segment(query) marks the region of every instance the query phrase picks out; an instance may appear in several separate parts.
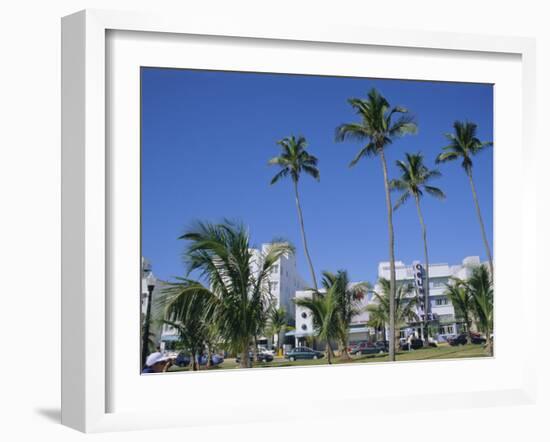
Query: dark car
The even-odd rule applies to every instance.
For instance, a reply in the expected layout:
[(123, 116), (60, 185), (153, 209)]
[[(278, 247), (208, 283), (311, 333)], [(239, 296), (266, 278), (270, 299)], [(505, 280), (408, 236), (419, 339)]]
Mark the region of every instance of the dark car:
[[(188, 366), (191, 362), (191, 358), (189, 354), (185, 352), (180, 352), (175, 359), (174, 364), (180, 367), (184, 367)], [(220, 364), (225, 361), (222, 355), (213, 354), (211, 357), (211, 366), (215, 366)], [(196, 360), (198, 364), (202, 366), (206, 366), (208, 361), (208, 355), (197, 355)]]
[[(424, 344), (422, 339), (417, 338), (413, 338), (411, 341), (410, 349), (415, 350), (422, 348)], [(404, 351), (408, 351), (409, 349), (409, 344), (406, 339), (402, 339), (401, 341), (400, 339), (400, 350)]]
[(383, 342), (377, 343), (366, 342), (362, 342), (352, 347), (350, 352), (352, 355), (363, 354), (376, 354), (385, 352), (386, 348)]
[(486, 338), (482, 336), (480, 335), (482, 334), (472, 332), (471, 334), (470, 332), (471, 343), (474, 344), (485, 344), (486, 342)]
[[(259, 362), (269, 362), (273, 361), (274, 358), (272, 354), (267, 353), (257, 353), (256, 356), (256, 361)], [(250, 363), (254, 360), (254, 356), (253, 352), (248, 353)], [(241, 359), (240, 355), (239, 354), (236, 358), (236, 362), (239, 363)]]
[(324, 353), (307, 347), (297, 347), (286, 353), (285, 357), (291, 361), (302, 359), (319, 359), (324, 357)]
[(468, 340), (467, 339), (467, 335), (463, 333), (459, 334), (460, 335), (450, 337), (447, 339), (448, 343), (452, 346), (456, 346), (463, 345), (467, 344)]
[(174, 363), (178, 366), (181, 367), (185, 367), (189, 365), (191, 361), (191, 357), (187, 354), (183, 352), (180, 352), (177, 356)]
[(389, 352), (389, 342), (387, 341), (376, 341), (375, 344), (376, 347), (383, 352)]

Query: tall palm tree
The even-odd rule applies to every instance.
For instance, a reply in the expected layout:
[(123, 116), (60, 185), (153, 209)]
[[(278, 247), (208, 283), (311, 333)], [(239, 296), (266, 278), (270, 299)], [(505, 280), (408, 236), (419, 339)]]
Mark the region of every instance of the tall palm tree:
[(321, 177), (317, 167), (318, 159), (306, 151), (307, 143), (305, 138), (301, 136), (297, 138), (294, 135), (283, 139), (277, 142), (282, 151), (280, 155), (269, 160), (268, 165), (278, 165), (281, 169), (272, 179), (270, 184), (273, 185), (281, 179), (290, 176), (293, 184), (296, 205), (304, 250), (310, 271), (314, 289), (318, 291), (317, 280), (315, 274), (314, 268), (309, 251), (305, 230), (303, 216), (298, 187), (298, 183), (301, 176), (302, 172), (311, 176), (318, 181)]
[(339, 333), (340, 355), (342, 359), (351, 359), (348, 352), (349, 336), (349, 328), (353, 317), (361, 313), (361, 309), (360, 304), (366, 292), (370, 289), (370, 285), (366, 282), (351, 284), (346, 270), (340, 270), (335, 274), (327, 271), (323, 272), (322, 286), (328, 291), (333, 289), (335, 293), (339, 323)]
[(269, 311), (268, 328), (268, 333), (273, 336), (277, 336), (277, 350), (279, 351), (282, 347), (282, 340), (281, 336), (287, 328), (287, 319), (286, 310), (282, 307), (277, 308), (273, 307)]
[(450, 284), (446, 284), (446, 288), (445, 295), (451, 300), (454, 309), (464, 321), (466, 327), (467, 341), (471, 341), (470, 333), (471, 331), (473, 310), (474, 308), (473, 302), (474, 302), (471, 292), (463, 281), (455, 277)]
[(250, 264), (254, 261), (255, 257), (250, 245), (248, 231), (241, 225), (226, 221), (218, 224), (200, 222), (179, 238), (189, 242), (183, 254), (188, 266), (188, 276), (193, 272), (197, 272), (200, 279), (205, 281), (206, 285), (197, 280), (187, 278), (179, 284), (167, 304), (172, 306), (171, 310), (177, 317), (179, 311), (189, 312), (197, 300), (204, 302), (204, 316), (214, 323), (221, 338), (230, 350), (241, 356), (241, 368), (246, 368), (250, 366), (248, 351), (250, 345), (265, 325), (266, 313), (271, 301), (268, 285), (268, 278), (272, 268), (280, 257), (287, 253), (293, 253), (293, 247), (287, 243), (273, 243), (261, 257), (258, 273), (253, 271)]
[[(417, 298), (410, 295), (413, 289), (411, 284), (401, 284), (397, 287), (394, 305), (394, 315), (396, 328), (393, 335), (390, 327), (390, 346), (393, 341), (394, 347), (398, 347), (399, 337), (399, 329), (409, 323), (418, 321), (416, 310), (418, 303)], [(374, 296), (375, 302), (368, 305), (367, 310), (370, 316), (374, 316), (376, 323), (384, 322), (385, 324), (389, 324), (391, 315), (391, 307), (390, 303), (391, 297), (391, 290), (390, 281), (384, 278), (380, 278), (378, 282), (380, 290), (374, 292)]]
[(332, 351), (331, 340), (337, 339), (340, 334), (340, 324), (338, 312), (337, 289), (333, 286), (324, 293), (318, 292), (310, 298), (296, 298), (294, 301), (296, 305), (306, 308), (311, 312), (315, 332), (318, 337), (326, 342), (326, 352), (329, 365), (332, 363), (333, 349)]
[(493, 286), (491, 274), (483, 264), (474, 268), (472, 274), (466, 281), (467, 287), (470, 292), (473, 299), (473, 308), (478, 323), (481, 329), (486, 334), (486, 347), (490, 355), (493, 356), (493, 340), (492, 336), (493, 330)]
[(439, 170), (431, 170), (424, 165), (423, 156), (421, 153), (414, 154), (406, 153), (405, 161), (399, 160), (395, 162), (401, 174), (401, 178), (390, 181), (390, 188), (402, 192), (394, 206), (394, 211), (412, 197), (415, 202), (419, 220), (421, 226), (424, 249), (425, 271), (424, 300), (424, 314), (423, 323), (425, 342), (426, 346), (428, 343), (428, 325), (429, 303), (429, 263), (427, 239), (426, 227), (421, 209), (420, 200), (424, 192), (439, 199), (444, 199), (445, 195), (441, 189), (427, 184), (432, 180), (441, 176)]
[[(386, 200), (389, 241), (390, 275), (390, 320), (389, 324), (391, 333), (395, 333), (394, 307), (396, 288), (394, 245), (393, 215), (390, 192), (389, 179), (384, 150), (398, 137), (416, 132), (416, 126), (412, 117), (405, 108), (398, 106), (391, 108), (389, 103), (374, 87), (368, 94), (367, 99), (351, 98), (348, 102), (360, 118), (359, 122), (349, 123), (340, 125), (336, 131), (336, 141), (343, 141), (347, 139), (359, 141), (366, 144), (359, 151), (350, 164), (350, 168), (357, 164), (361, 158), (369, 156), (376, 156), (380, 158), (383, 174)], [(389, 360), (395, 360), (395, 349), (393, 340), (390, 340), (389, 351)]]
[(482, 236), (490, 266), (491, 275), (494, 275), (493, 260), (491, 251), (487, 237), (473, 178), (473, 157), (486, 148), (494, 144), (489, 141), (482, 142), (477, 137), (477, 124), (471, 122), (467, 122), (454, 121), (454, 132), (445, 135), (450, 142), (450, 144), (442, 148), (443, 152), (438, 155), (436, 161), (438, 163), (457, 160), (461, 160), (464, 169), (468, 177), (475, 205), (477, 215), (481, 230)]

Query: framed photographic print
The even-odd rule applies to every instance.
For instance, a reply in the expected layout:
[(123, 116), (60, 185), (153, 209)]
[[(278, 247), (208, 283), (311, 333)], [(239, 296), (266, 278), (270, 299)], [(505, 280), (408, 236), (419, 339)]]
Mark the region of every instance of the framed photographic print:
[[(320, 417), (335, 412), (351, 416), (367, 411), (398, 412), (413, 402), (420, 409), (531, 403), (534, 393), (534, 367), (528, 358), (518, 359), (514, 350), (535, 351), (515, 330), (535, 298), (534, 279), (526, 277), (527, 252), (534, 249), (534, 195), (529, 172), (534, 156), (531, 127), (534, 90), (534, 44), (530, 39), (330, 27), (285, 27), (233, 22), (216, 28), (206, 20), (178, 21), (169, 18), (102, 11), (85, 11), (63, 18), (63, 329), (62, 423), (85, 432), (302, 418)], [(253, 397), (278, 388), (300, 397), (300, 407), (287, 407), (287, 394), (274, 395), (259, 408)], [(521, 171), (522, 186), (506, 178)], [(535, 330), (533, 321), (524, 321), (526, 330)], [(340, 388), (343, 377), (350, 387)]]

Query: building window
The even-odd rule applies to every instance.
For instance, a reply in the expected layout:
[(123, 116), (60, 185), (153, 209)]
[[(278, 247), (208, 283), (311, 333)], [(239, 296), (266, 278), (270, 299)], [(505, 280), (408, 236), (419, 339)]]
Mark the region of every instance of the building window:
[(306, 329), (307, 331), (307, 325), (306, 324), (302, 324), (301, 327), (301, 329), (305, 331)]
[(301, 317), (305, 319), (306, 317), (307, 319), (307, 313), (306, 312), (302, 312), (301, 315)]
[(270, 291), (277, 291), (278, 287), (278, 282), (276, 281), (270, 281), (269, 283), (269, 287)]
[(453, 334), (454, 332), (454, 327), (451, 325), (446, 325), (444, 326), (440, 326), (439, 329), (439, 333), (442, 334)]
[(437, 299), (436, 300), (436, 305), (439, 306), (444, 305), (448, 305), (448, 301), (449, 302), (447, 298), (439, 298)]
[(271, 271), (272, 274), (278, 274), (279, 270), (279, 266), (280, 265), (276, 264), (272, 266)]

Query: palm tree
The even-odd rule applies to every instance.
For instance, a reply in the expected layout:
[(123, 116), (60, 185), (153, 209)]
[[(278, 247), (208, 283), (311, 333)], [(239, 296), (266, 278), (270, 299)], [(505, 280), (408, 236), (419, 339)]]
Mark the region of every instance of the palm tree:
[(326, 341), (326, 351), (329, 365), (332, 363), (333, 350), (330, 341), (338, 338), (340, 334), (340, 324), (338, 311), (337, 290), (334, 285), (325, 293), (318, 292), (310, 298), (296, 298), (294, 301), (296, 305), (306, 308), (310, 310), (316, 335), (322, 340)]
[(472, 274), (466, 281), (467, 288), (470, 292), (473, 299), (473, 308), (476, 318), (481, 330), (486, 334), (486, 345), (489, 355), (493, 356), (493, 340), (492, 336), (493, 330), (493, 285), (491, 275), (483, 264), (474, 268)]
[[(379, 304), (371, 304), (367, 306), (367, 310), (369, 314), (369, 318), (366, 325), (375, 329), (375, 337), (377, 340), (379, 339), (385, 342), (387, 340), (386, 333), (386, 326), (389, 321), (388, 317), (387, 312), (382, 305), (378, 303)], [(381, 336), (378, 335), (379, 332)]]
[[(359, 122), (343, 124), (336, 129), (336, 141), (343, 141), (347, 139), (356, 140), (366, 144), (357, 154), (350, 164), (350, 168), (357, 164), (361, 158), (368, 156), (378, 156), (381, 162), (384, 180), (389, 238), (390, 274), (390, 297), (389, 301), (391, 305), (389, 323), (391, 334), (395, 333), (395, 327), (394, 308), (396, 288), (393, 217), (388, 173), (384, 150), (396, 138), (408, 134), (416, 132), (416, 126), (412, 117), (405, 108), (399, 106), (391, 108), (389, 103), (374, 87), (368, 94), (368, 99), (352, 98), (348, 101), (360, 118)], [(395, 360), (395, 349), (393, 340), (390, 340), (389, 351), (389, 360)]]
[[(400, 284), (396, 290), (394, 315), (396, 328), (393, 335), (390, 327), (390, 346), (393, 341), (394, 347), (398, 347), (399, 337), (399, 329), (409, 323), (418, 321), (416, 310), (418, 303), (417, 298), (410, 295), (412, 288), (412, 284)], [(374, 292), (374, 298), (376, 302), (366, 306), (369, 313), (369, 318), (372, 315), (376, 324), (382, 323), (389, 324), (391, 315), (391, 308), (390, 304), (391, 296), (391, 290), (390, 281), (384, 278), (380, 278), (378, 283), (380, 287), (380, 292)]]
[(430, 195), (440, 199), (445, 199), (445, 194), (441, 190), (428, 184), (432, 179), (442, 176), (438, 170), (431, 170), (424, 165), (422, 153), (413, 154), (407, 153), (405, 161), (398, 160), (396, 163), (401, 173), (401, 178), (390, 181), (390, 188), (402, 192), (394, 206), (394, 211), (403, 204), (411, 197), (414, 199), (422, 232), (424, 250), (425, 266), (424, 306), (424, 319), (423, 317), (424, 329), (425, 345), (428, 345), (428, 325), (429, 303), (429, 264), (427, 240), (426, 228), (420, 204), (420, 200), (425, 192)]
[(284, 332), (287, 327), (287, 318), (286, 311), (283, 307), (276, 308), (274, 307), (270, 309), (268, 323), (268, 333), (273, 336), (277, 336), (277, 350), (279, 351), (282, 347), (282, 341), (281, 335), (284, 336)]
[(351, 359), (348, 352), (349, 336), (349, 328), (353, 317), (361, 313), (360, 303), (364, 296), (365, 292), (369, 290), (370, 286), (367, 282), (362, 282), (354, 284), (350, 284), (348, 275), (346, 271), (340, 270), (335, 274), (327, 271), (323, 272), (322, 286), (328, 291), (333, 289), (335, 293), (339, 323), (339, 333), (340, 355), (342, 359)]
[(464, 321), (466, 327), (467, 339), (469, 343), (471, 340), (470, 336), (472, 321), (472, 312), (474, 308), (472, 295), (470, 290), (468, 290), (468, 286), (461, 280), (454, 277), (451, 284), (446, 284), (447, 290), (446, 288), (445, 295), (451, 300), (454, 309)]
[(465, 122), (455, 121), (453, 126), (454, 128), (454, 133), (445, 134), (447, 138), (450, 142), (450, 144), (442, 148), (443, 152), (438, 155), (436, 161), (438, 163), (457, 160), (461, 160), (464, 169), (468, 177), (475, 205), (477, 215), (481, 230), (482, 236), (490, 266), (491, 275), (494, 275), (493, 262), (492, 254), (486, 234), (473, 177), (473, 157), (483, 150), (487, 147), (492, 146), (493, 142), (487, 141), (483, 142), (478, 139), (476, 135), (477, 129), (477, 124), (469, 122)]
[(283, 139), (277, 142), (282, 150), (281, 155), (270, 159), (268, 165), (278, 165), (281, 169), (272, 179), (270, 184), (273, 185), (281, 179), (288, 176), (292, 179), (296, 205), (304, 250), (310, 271), (315, 292), (318, 290), (317, 281), (307, 242), (302, 211), (298, 187), (298, 183), (302, 173), (303, 172), (311, 176), (318, 181), (321, 177), (317, 167), (318, 159), (306, 151), (307, 143), (305, 138), (301, 136), (297, 138), (294, 135)]
[(248, 232), (242, 225), (226, 221), (218, 224), (200, 222), (179, 238), (189, 242), (183, 255), (187, 262), (189, 275), (193, 272), (197, 272), (202, 280), (206, 280), (206, 286), (199, 281), (186, 278), (174, 292), (172, 298), (167, 301), (172, 304), (171, 310), (177, 317), (179, 311), (188, 311), (193, 308), (192, 304), (201, 299), (204, 304), (204, 317), (214, 324), (221, 338), (229, 350), (241, 356), (240, 368), (246, 368), (250, 366), (248, 351), (250, 345), (265, 325), (266, 313), (271, 301), (268, 285), (268, 277), (272, 268), (283, 254), (293, 253), (293, 247), (287, 243), (273, 243), (262, 256), (258, 264), (259, 270), (255, 273), (250, 267), (255, 258), (250, 245)]

